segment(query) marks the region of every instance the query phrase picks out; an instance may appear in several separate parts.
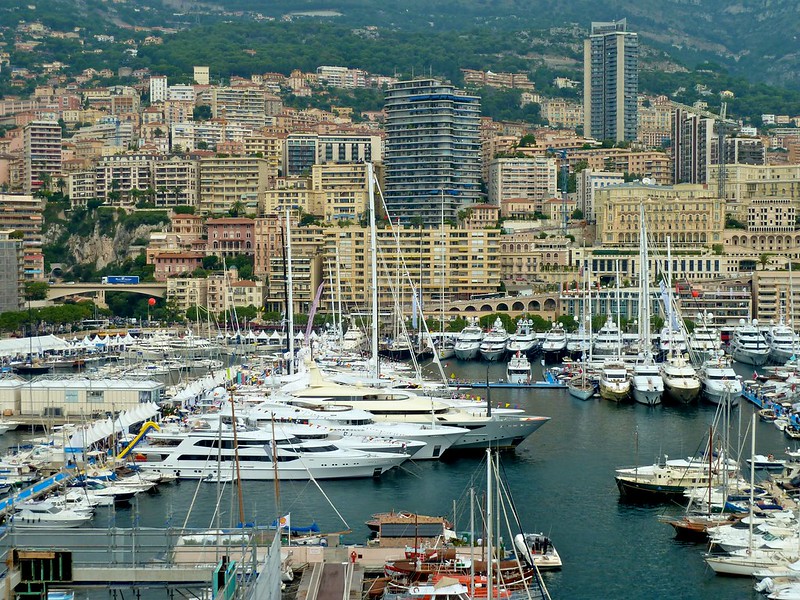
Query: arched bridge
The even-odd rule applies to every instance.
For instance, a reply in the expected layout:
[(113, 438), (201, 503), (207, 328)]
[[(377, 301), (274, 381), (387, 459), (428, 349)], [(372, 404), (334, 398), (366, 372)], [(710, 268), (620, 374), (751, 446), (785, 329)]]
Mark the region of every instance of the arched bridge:
[(452, 302), (448, 304), (447, 312), (452, 316), (481, 316), (498, 312), (516, 316), (527, 314), (538, 314), (545, 318), (555, 318), (559, 313), (559, 297), (557, 292), (552, 294), (539, 294), (535, 295), (480, 299)]
[(113, 291), (116, 292), (130, 292), (153, 297), (164, 298), (166, 295), (167, 283), (151, 282), (136, 284), (113, 284), (91, 283), (76, 283), (72, 284), (53, 284), (49, 286), (48, 295), (47, 300), (54, 300), (74, 295), (79, 295), (92, 294), (104, 296), (105, 292)]

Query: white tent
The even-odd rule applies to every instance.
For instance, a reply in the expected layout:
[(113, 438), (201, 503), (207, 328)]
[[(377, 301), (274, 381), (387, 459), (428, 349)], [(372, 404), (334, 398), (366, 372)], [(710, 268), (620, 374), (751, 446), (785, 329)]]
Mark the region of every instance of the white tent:
[(46, 352), (70, 350), (71, 346), (70, 343), (53, 335), (48, 335), (44, 336), (35, 336), (28, 338), (13, 338), (0, 340), (0, 356), (14, 356), (32, 353), (39, 354)]

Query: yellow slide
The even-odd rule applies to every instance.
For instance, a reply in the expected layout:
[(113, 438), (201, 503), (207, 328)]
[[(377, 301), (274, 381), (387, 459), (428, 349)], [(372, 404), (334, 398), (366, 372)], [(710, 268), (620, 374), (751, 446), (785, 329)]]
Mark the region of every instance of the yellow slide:
[(143, 424), (139, 432), (135, 437), (120, 453), (117, 457), (119, 459), (124, 459), (150, 429), (161, 430), (158, 424), (152, 421), (145, 421)]

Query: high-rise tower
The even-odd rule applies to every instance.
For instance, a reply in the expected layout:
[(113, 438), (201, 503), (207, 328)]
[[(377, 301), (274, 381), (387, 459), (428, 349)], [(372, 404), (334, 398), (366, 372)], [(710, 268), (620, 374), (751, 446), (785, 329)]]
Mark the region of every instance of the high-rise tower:
[(444, 212), (444, 219), (455, 220), (463, 206), (479, 202), (481, 174), (480, 113), (480, 99), (432, 79), (399, 82), (390, 86), (385, 96), (386, 125), (387, 135), (385, 147), (385, 195), (391, 219), (409, 222), (417, 216), (425, 226), (439, 226)]
[(638, 34), (626, 31), (626, 19), (612, 22), (592, 22), (590, 37), (584, 41), (584, 135), (601, 140), (627, 141), (634, 140), (637, 134), (638, 59), (639, 55)]

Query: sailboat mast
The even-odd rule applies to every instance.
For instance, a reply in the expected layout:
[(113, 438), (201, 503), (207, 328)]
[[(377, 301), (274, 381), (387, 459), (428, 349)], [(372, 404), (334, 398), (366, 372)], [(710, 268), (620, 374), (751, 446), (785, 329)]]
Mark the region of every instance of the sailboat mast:
[(377, 262), (376, 206), (374, 191), (374, 178), (373, 165), (370, 161), (366, 163), (367, 170), (369, 198), (370, 243), (372, 252), (371, 259), (372, 308), (373, 313), (371, 327), (372, 338), (371, 340), (372, 358), (374, 362), (373, 371), (373, 377), (377, 380), (380, 375), (380, 371), (378, 355), (379, 312), (378, 299)]
[(288, 341), (289, 355), (288, 370), (289, 374), (294, 374), (294, 329), (293, 306), (293, 281), (291, 240), (290, 213), (288, 205), (286, 207), (286, 259), (288, 275), (287, 294)]
[(620, 359), (622, 355), (622, 341), (621, 316), (621, 303), (620, 284), (621, 286), (620, 277), (620, 266), (619, 259), (615, 259), (616, 283), (616, 300), (617, 322), (617, 335), (618, 339), (617, 344), (617, 358)]
[(339, 322), (337, 333), (338, 333), (338, 340), (341, 346), (343, 338), (343, 320), (342, 303), (341, 280), (338, 245), (337, 243), (335, 252), (336, 260), (336, 293), (338, 306)]
[(650, 357), (651, 334), (650, 329), (650, 296), (648, 270), (647, 231), (645, 217), (645, 208), (643, 202), (640, 206), (641, 229), (640, 242), (640, 304), (639, 308), (640, 320), (640, 336), (643, 347), (643, 353), (648, 362)]
[(492, 472), (493, 462), (490, 447), (486, 449), (487, 460), (487, 472), (486, 513), (487, 541), (486, 545), (487, 551), (486, 557), (487, 567), (487, 599), (493, 600), (493, 563), (492, 559), (493, 553), (492, 545), (493, 527), (492, 479)]

